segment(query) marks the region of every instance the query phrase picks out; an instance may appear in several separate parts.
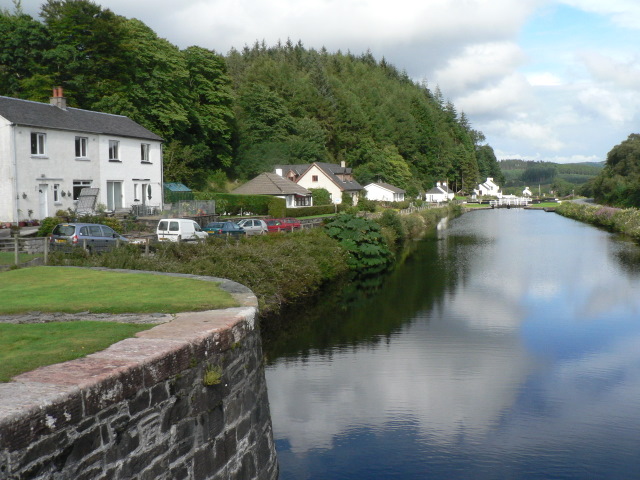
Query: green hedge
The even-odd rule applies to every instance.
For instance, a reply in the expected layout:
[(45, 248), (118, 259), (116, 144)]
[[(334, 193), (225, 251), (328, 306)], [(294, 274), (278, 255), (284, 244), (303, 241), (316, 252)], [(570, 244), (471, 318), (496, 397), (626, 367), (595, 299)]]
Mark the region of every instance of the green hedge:
[(195, 192), (195, 200), (216, 200), (216, 213), (226, 212), (232, 215), (240, 215), (241, 213), (250, 212), (256, 215), (269, 215), (273, 217), (282, 217), (286, 216), (286, 203), (284, 199), (266, 195), (246, 195), (205, 192)]
[(341, 212), (345, 210), (346, 206), (338, 204), (336, 210), (336, 206), (332, 204), (333, 205), (326, 205), (306, 207), (291, 208), (287, 208), (284, 216), (291, 217), (305, 217), (321, 215), (326, 215), (333, 214), (337, 212)]

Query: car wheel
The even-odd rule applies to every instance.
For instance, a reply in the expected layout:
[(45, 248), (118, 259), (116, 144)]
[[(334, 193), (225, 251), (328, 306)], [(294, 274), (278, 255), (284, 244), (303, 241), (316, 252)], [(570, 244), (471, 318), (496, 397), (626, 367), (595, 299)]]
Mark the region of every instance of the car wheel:
[(177, 238), (177, 243), (181, 243), (182, 242), (182, 238), (181, 235), (178, 235)]

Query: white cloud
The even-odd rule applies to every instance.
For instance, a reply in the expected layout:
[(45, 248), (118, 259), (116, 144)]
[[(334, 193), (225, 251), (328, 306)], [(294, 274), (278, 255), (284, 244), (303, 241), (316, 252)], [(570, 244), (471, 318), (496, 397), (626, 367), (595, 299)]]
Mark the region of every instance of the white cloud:
[(627, 62), (617, 61), (612, 58), (596, 52), (581, 52), (580, 57), (588, 71), (597, 81), (602, 82), (609, 83), (616, 87), (640, 91), (640, 59), (637, 57)]
[(495, 83), (484, 88), (466, 93), (455, 98), (454, 102), (459, 109), (472, 116), (475, 115), (485, 116), (490, 118), (503, 117), (506, 113), (513, 114), (532, 107), (534, 101), (530, 87), (524, 76), (514, 73), (499, 79)]
[(639, 99), (633, 96), (632, 97), (602, 88), (598, 87), (590, 87), (577, 94), (577, 97), (586, 110), (590, 111), (600, 116), (605, 120), (618, 123), (630, 122), (635, 117)]
[(548, 72), (539, 72), (537, 73), (530, 73), (526, 75), (527, 80), (531, 86), (561, 86), (564, 82), (560, 77), (554, 73)]
[(514, 42), (492, 42), (481, 44), (468, 45), (459, 56), (450, 59), (445, 67), (436, 72), (435, 77), (439, 84), (446, 85), (446, 89), (454, 94), (498, 81), (502, 78), (511, 74), (518, 65), (522, 64), (524, 57), (520, 48)]
[(589, 12), (610, 17), (613, 22), (622, 27), (633, 29), (640, 29), (640, 4), (635, 0), (609, 0), (605, 1), (599, 0), (560, 0), (561, 3)]

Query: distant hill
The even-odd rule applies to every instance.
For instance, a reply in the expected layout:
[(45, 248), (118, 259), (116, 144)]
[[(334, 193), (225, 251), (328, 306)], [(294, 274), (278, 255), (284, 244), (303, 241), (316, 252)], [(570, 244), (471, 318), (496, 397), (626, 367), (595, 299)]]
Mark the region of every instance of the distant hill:
[(533, 187), (537, 185), (546, 191), (553, 190), (556, 194), (561, 196), (570, 194), (576, 189), (596, 177), (603, 169), (605, 162), (586, 162), (563, 164), (551, 162), (519, 160), (502, 160), (498, 162), (505, 179), (504, 190), (519, 189), (525, 186)]

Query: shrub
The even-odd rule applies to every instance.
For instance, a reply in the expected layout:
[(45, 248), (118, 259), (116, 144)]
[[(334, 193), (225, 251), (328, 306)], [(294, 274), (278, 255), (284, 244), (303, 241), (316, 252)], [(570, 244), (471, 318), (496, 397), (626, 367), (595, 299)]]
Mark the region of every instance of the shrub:
[(385, 209), (380, 218), (377, 220), (379, 224), (392, 230), (395, 234), (396, 242), (403, 242), (407, 237), (407, 233), (403, 222), (401, 219), (399, 214), (393, 210)]
[(331, 195), (329, 191), (323, 188), (319, 188), (317, 189), (309, 189), (312, 194), (313, 202), (314, 206), (332, 205)]
[(348, 263), (351, 269), (368, 273), (373, 273), (385, 270), (391, 262), (392, 255), (385, 241), (381, 231), (381, 226), (374, 221), (348, 214), (340, 214), (326, 224), (325, 229), (330, 237), (338, 240), (340, 244), (350, 255)]

